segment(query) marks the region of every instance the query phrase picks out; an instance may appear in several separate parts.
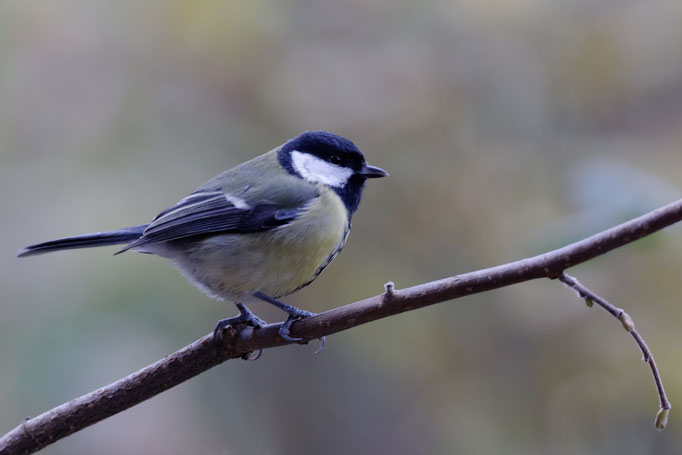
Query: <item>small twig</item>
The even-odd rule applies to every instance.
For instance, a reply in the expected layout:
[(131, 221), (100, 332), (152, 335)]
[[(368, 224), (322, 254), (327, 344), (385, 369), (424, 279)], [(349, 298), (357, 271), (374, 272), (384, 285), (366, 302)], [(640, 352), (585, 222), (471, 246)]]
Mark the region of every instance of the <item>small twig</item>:
[(393, 282), (389, 281), (383, 285), (385, 290), (384, 295), (384, 301), (389, 303), (394, 296), (395, 292), (395, 286)]
[(666, 395), (660, 374), (656, 364), (652, 353), (644, 340), (635, 328), (634, 321), (624, 310), (613, 305), (583, 285), (574, 277), (564, 272), (560, 275), (558, 279), (567, 286), (575, 291), (579, 297), (585, 300), (589, 306), (595, 302), (620, 321), (624, 328), (630, 333), (637, 343), (643, 355), (643, 359), (650, 367), (655, 383), (659, 397), (660, 407), (656, 417), (655, 424), (659, 430), (665, 429), (667, 422), (671, 405)]

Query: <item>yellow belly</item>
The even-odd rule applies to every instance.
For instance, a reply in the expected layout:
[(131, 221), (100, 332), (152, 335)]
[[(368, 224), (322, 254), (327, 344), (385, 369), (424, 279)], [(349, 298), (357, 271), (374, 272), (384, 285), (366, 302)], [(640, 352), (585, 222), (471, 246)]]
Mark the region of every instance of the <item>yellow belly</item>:
[(175, 261), (183, 273), (198, 287), (213, 297), (237, 302), (241, 299), (258, 291), (275, 298), (289, 294), (310, 283), (337, 254), (345, 242), (349, 227), (347, 211), (339, 197), (331, 191), (325, 191), (315, 199), (302, 215), (290, 224), (268, 231), (246, 234), (228, 234), (211, 236), (187, 249)]

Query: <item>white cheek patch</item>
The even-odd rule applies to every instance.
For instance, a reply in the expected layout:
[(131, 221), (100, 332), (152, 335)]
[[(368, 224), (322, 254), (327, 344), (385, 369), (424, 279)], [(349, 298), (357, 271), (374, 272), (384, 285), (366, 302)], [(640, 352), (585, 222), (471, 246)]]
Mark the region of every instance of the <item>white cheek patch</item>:
[(306, 180), (311, 182), (324, 184), (332, 187), (343, 188), (353, 174), (353, 170), (345, 167), (335, 165), (313, 155), (293, 150), (291, 154), (293, 169)]

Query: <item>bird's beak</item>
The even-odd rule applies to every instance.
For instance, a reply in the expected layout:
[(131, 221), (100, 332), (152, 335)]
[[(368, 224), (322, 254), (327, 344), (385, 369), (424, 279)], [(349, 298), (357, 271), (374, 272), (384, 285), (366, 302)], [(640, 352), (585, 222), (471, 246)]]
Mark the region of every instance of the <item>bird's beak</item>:
[(365, 178), (377, 178), (389, 176), (388, 172), (378, 167), (373, 166), (365, 164), (362, 169), (357, 173)]

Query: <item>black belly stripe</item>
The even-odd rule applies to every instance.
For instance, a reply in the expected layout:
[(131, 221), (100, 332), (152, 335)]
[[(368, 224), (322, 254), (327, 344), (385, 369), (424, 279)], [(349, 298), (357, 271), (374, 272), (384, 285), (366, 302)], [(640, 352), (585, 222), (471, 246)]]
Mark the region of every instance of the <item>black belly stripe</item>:
[(312, 278), (308, 281), (290, 292), (292, 293), (296, 292), (312, 283), (322, 272), (335, 258), (339, 253), (342, 249), (345, 244), (349, 234), (351, 227), (351, 222), (349, 221), (347, 226), (344, 232), (343, 238), (341, 242), (335, 249), (328, 258), (325, 263), (318, 268), (315, 272)]

